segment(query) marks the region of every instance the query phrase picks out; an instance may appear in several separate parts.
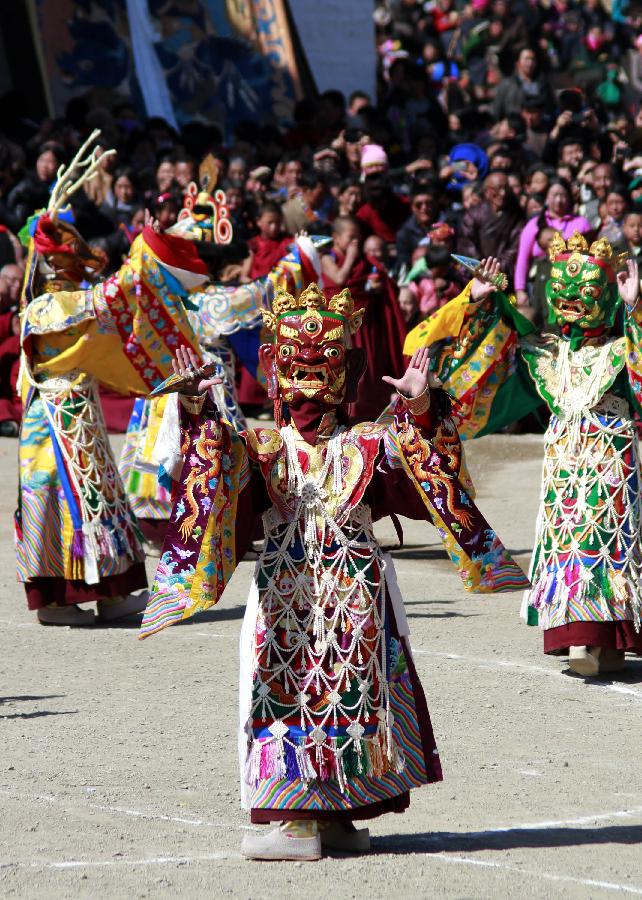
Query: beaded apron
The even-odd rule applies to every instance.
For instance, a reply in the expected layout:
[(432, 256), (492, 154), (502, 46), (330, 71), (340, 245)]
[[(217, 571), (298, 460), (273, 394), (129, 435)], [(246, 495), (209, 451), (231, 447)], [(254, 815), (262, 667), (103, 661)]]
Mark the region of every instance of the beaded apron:
[[(336, 431), (329, 441), (310, 448), (288, 425), (279, 432), (258, 433), (264, 450), (285, 450), (263, 456), (248, 432), (248, 445), (265, 468), (274, 506), (264, 515), (265, 543), (255, 571), (256, 609), (248, 608), (250, 637), (251, 694), (242, 705), (241, 716), (246, 804), (254, 807), (297, 808), (297, 798), (305, 796), (306, 808), (345, 809), (401, 793), (428, 780), (421, 753), (416, 715), (401, 642), (391, 635), (387, 614), (386, 561), (374, 538), (369, 507), (360, 500), (371, 477), (381, 435), (372, 425), (361, 441), (358, 429)], [(409, 742), (413, 764), (408, 765), (403, 745)], [(395, 708), (403, 705), (403, 720), (396, 721)]]
[(539, 623), (545, 630), (573, 622), (633, 620), (639, 630), (641, 613), (640, 584), (642, 553), (640, 542), (640, 465), (637, 436), (627, 400), (603, 388), (612, 381), (609, 342), (599, 349), (583, 348), (574, 352), (563, 342), (556, 367), (554, 402), (558, 413), (552, 417), (546, 433), (542, 489), (535, 550), (530, 575), (533, 587), (526, 597), (528, 605), (537, 610)]
[(17, 542), (18, 575), (20, 580), (43, 576), (82, 579), (89, 584), (96, 584), (104, 577), (125, 572), (133, 563), (144, 560), (133, 515), (129, 507), (109, 442), (95, 379), (75, 370), (68, 375), (31, 382), (38, 392), (27, 406), (21, 434), (21, 527)]

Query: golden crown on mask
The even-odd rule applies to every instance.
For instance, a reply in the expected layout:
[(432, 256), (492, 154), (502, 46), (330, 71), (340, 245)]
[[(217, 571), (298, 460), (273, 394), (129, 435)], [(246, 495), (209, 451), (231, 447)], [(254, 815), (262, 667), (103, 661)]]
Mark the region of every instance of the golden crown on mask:
[(576, 254), (596, 260), (607, 261), (612, 269), (617, 270), (629, 256), (627, 252), (616, 254), (608, 240), (603, 237), (593, 241), (590, 245), (583, 235), (576, 231), (566, 241), (560, 232), (556, 231), (548, 247), (548, 255), (551, 262), (561, 261), (567, 254)]
[(351, 335), (357, 331), (362, 322), (364, 310), (355, 311), (354, 304), (349, 289), (345, 288), (328, 300), (316, 283), (311, 283), (297, 298), (283, 289), (277, 290), (273, 301), (271, 310), (261, 310), (265, 326), (272, 331), (276, 331), (277, 320), (283, 315), (292, 314), (303, 314), (311, 312), (326, 312), (344, 319)]

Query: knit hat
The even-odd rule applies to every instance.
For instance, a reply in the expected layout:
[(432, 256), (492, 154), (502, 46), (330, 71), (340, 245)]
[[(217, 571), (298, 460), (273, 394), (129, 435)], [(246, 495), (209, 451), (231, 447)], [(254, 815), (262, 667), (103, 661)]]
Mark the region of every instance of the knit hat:
[(375, 144), (367, 144), (362, 148), (361, 159), (361, 173), (363, 178), (369, 175), (387, 172), (389, 165), (388, 157), (383, 147)]
[[(489, 172), (489, 162), (487, 154), (478, 145), (470, 143), (463, 143), (452, 146), (449, 156), (449, 161), (452, 162), (466, 161), (470, 162), (476, 167), (478, 175), (478, 180), (483, 180)], [(471, 181), (460, 172), (455, 172), (447, 186), (447, 190), (451, 191), (460, 190)]]

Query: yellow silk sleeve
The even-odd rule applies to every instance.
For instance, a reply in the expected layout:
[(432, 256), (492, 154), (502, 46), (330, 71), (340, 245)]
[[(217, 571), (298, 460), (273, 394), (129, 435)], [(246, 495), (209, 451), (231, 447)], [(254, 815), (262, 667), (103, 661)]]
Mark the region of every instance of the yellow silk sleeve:
[[(36, 377), (40, 375), (47, 377), (66, 374), (75, 369), (79, 370), (93, 376), (102, 384), (123, 394), (147, 395), (148, 389), (144, 382), (123, 352), (121, 337), (117, 334), (101, 333), (97, 320), (93, 319), (74, 329), (75, 333), (65, 332), (34, 337), (34, 363), (31, 370)], [(46, 350), (47, 355), (42, 354), (42, 350)]]
[(59, 376), (67, 376), (75, 370), (92, 375), (103, 384), (123, 394), (147, 395), (152, 388), (171, 373), (171, 362), (176, 345), (183, 344), (197, 348), (198, 344), (183, 304), (183, 292), (177, 279), (164, 269), (140, 235), (134, 242), (128, 259), (117, 273), (104, 282), (85, 290), (57, 291), (39, 296), (25, 309), (22, 334), (26, 366), (22, 368), (39, 380)]
[(458, 296), (454, 298), (409, 332), (406, 338), (403, 350), (404, 355), (411, 356), (419, 349), (433, 344), (445, 338), (458, 336), (461, 331), (466, 311), (471, 301), (470, 295), (472, 280)]

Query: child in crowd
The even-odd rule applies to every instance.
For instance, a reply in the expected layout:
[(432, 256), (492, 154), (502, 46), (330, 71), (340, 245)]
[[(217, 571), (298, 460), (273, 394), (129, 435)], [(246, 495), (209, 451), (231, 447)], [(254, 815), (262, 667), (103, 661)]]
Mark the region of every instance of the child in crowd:
[(642, 252), (642, 213), (636, 211), (627, 213), (624, 217), (622, 224), (622, 241), (618, 243), (617, 249), (622, 252), (627, 251), (636, 261), (640, 259)]
[(267, 275), (271, 270), (287, 252), (289, 246), (293, 240), (292, 236), (283, 232), (283, 216), (280, 205), (273, 201), (266, 201), (262, 206), (256, 221), (258, 234), (249, 240), (248, 245), (250, 254), (243, 264), (241, 281), (247, 282)]
[(447, 222), (438, 222), (431, 227), (413, 254), (411, 269), (404, 282), (416, 299), (420, 317), (424, 318), (459, 294), (465, 283), (465, 279), (461, 277), (451, 257), (454, 247), (455, 231)]
[(389, 258), (388, 245), (378, 236), (373, 234), (367, 237), (363, 246), (365, 257), (371, 257), (381, 263), (384, 267), (388, 268)]
[(604, 207), (604, 215), (599, 233), (599, 237), (604, 237), (613, 245), (622, 241), (623, 237), (622, 225), (624, 217), (627, 211), (628, 201), (628, 197), (625, 188), (613, 187), (606, 196)]
[(419, 305), (416, 293), (412, 289), (411, 285), (406, 285), (399, 288), (398, 303), (406, 326), (409, 331), (418, 324), (421, 318), (419, 311)]
[[(416, 299), (420, 317), (424, 318), (444, 305), (459, 294), (462, 288), (460, 279), (452, 263), (450, 250), (445, 244), (437, 243), (431, 243), (425, 249), (424, 255), (425, 267), (421, 275), (407, 286)], [(418, 251), (425, 248), (418, 248)]]
[(333, 223), (333, 242), (331, 250), (321, 258), (325, 294), (329, 297), (340, 292), (345, 286), (349, 289), (357, 309), (364, 308), (365, 312), (362, 326), (354, 337), (355, 345), (364, 349), (368, 364), (358, 388), (357, 401), (351, 405), (350, 414), (355, 420), (375, 420), (389, 402), (390, 392), (381, 379), (387, 368), (395, 371), (403, 369), (402, 347), (405, 335), (405, 326), (393, 285), (380, 258), (363, 253), (360, 221), (348, 216), (338, 216)]
[[(360, 290), (364, 290), (371, 268), (364, 257), (362, 251), (362, 236), (359, 221), (350, 216), (339, 216), (334, 221), (332, 234), (333, 242), (330, 252), (324, 255), (321, 261), (325, 287), (332, 285), (337, 292), (348, 285), (352, 292), (353, 286)], [(378, 291), (380, 287), (380, 277), (367, 288), (371, 291)]]
[(167, 191), (159, 195), (155, 200), (152, 210), (154, 218), (158, 221), (160, 228), (164, 231), (176, 223), (180, 208), (175, 196), (171, 192)]

